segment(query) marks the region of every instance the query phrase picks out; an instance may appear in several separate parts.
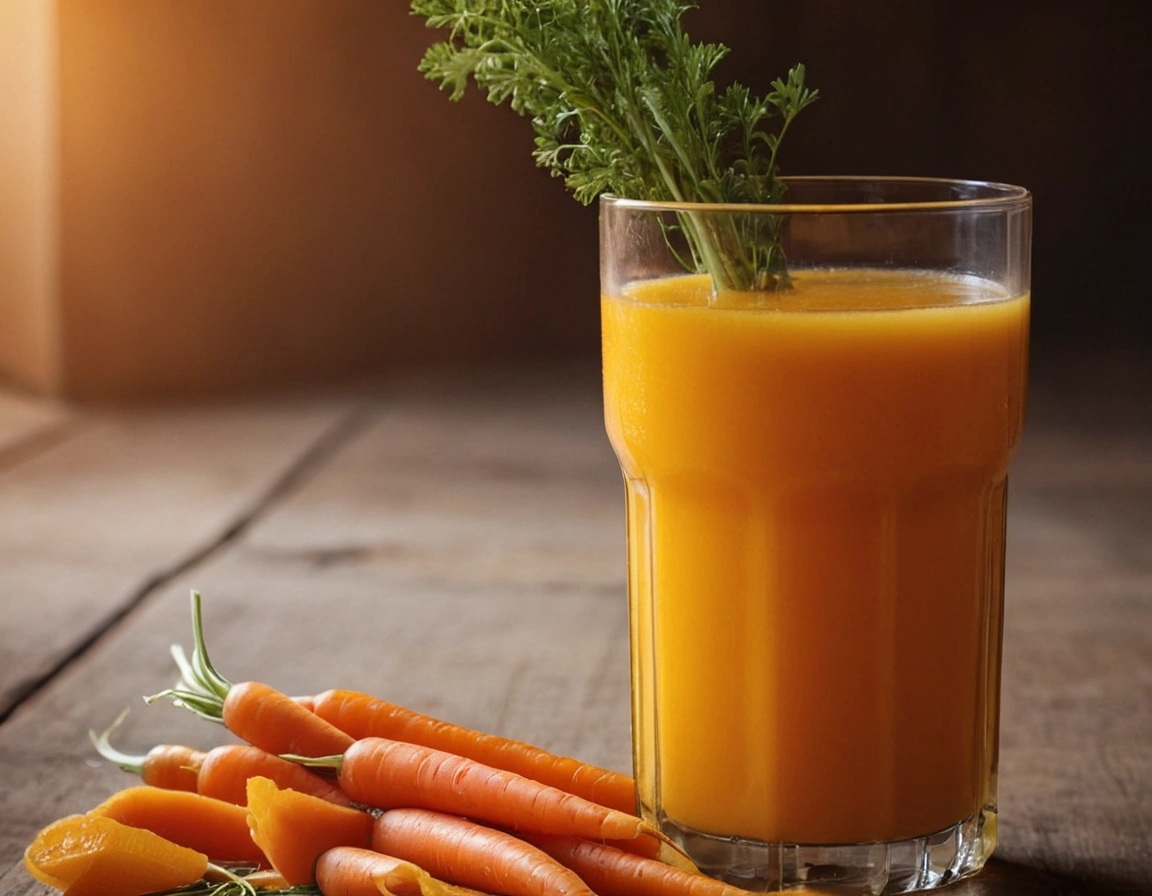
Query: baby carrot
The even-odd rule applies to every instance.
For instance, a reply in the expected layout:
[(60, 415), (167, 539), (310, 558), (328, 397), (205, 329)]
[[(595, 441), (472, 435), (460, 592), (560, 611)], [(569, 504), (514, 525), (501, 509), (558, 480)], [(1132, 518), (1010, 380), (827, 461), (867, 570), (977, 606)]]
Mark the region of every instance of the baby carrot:
[(247, 782), (256, 776), (271, 779), (280, 789), (289, 789), (342, 806), (350, 806), (352, 801), (336, 784), (298, 764), (248, 744), (228, 744), (208, 750), (199, 774), (199, 793), (243, 806), (247, 805)]
[(337, 767), (340, 786), (357, 803), (380, 808), (418, 807), (465, 816), (510, 829), (630, 841), (643, 835), (661, 836), (652, 827), (635, 816), (597, 804), (533, 780), (456, 755), (426, 747), (380, 738), (365, 738), (357, 741), (340, 756), (311, 761), (293, 757), (310, 765)]
[(102, 732), (89, 731), (89, 736), (100, 755), (124, 770), (138, 775), (145, 784), (167, 789), (194, 792), (198, 791), (198, 773), (205, 756), (203, 752), (191, 747), (180, 745), (158, 745), (143, 755), (129, 755), (115, 748), (111, 743), (111, 737), (127, 715), (126, 709)]
[(524, 838), (576, 873), (600, 896), (748, 896), (746, 891), (705, 876), (675, 867), (603, 844), (579, 838), (529, 834)]
[(222, 705), (221, 718), (229, 731), (248, 742), (272, 754), (288, 753), (313, 756), (321, 756), (344, 750), (353, 743), (353, 739), (304, 707), (285, 694), (264, 683), (250, 681), (229, 686)]
[(342, 805), (350, 805), (351, 801), (335, 784), (297, 764), (248, 744), (225, 744), (204, 752), (181, 745), (161, 745), (153, 748), (144, 755), (131, 755), (114, 748), (109, 737), (124, 715), (101, 734), (89, 733), (97, 750), (101, 755), (125, 771), (138, 774), (144, 784), (170, 789), (184, 790), (246, 806), (246, 783), (248, 778), (259, 776), (270, 778), (281, 787), (315, 795)]
[(205, 756), (204, 752), (182, 745), (159, 745), (149, 750), (140, 761), (140, 775), (143, 783), (171, 790), (181, 790), (195, 792), (198, 788), (198, 773)]
[(502, 896), (594, 896), (593, 891), (574, 873), (537, 848), (508, 834), (450, 815), (418, 809), (395, 809), (382, 813), (376, 820), (373, 831), (372, 846), (374, 850), (416, 864), (437, 878)]
[(273, 754), (290, 753), (309, 756), (321, 756), (342, 752), (353, 742), (352, 738), (312, 712), (298, 701), (264, 683), (252, 681), (234, 684), (223, 677), (215, 668), (208, 656), (204, 638), (200, 594), (194, 591), (192, 597), (194, 649), (191, 661), (186, 660), (177, 647), (172, 650), (184, 677), (183, 686), (164, 691), (147, 699), (153, 700), (166, 696), (205, 718), (222, 723), (234, 734), (251, 744)]
[(366, 812), (345, 806), (340, 806), (319, 798), (287, 789), (280, 789), (271, 779), (253, 776), (247, 783), (248, 824), (252, 837), (276, 870), (290, 886), (309, 884), (315, 881), (315, 864), (321, 854), (337, 846), (366, 847), (370, 844), (373, 818)]
[(94, 809), (88, 814), (111, 818), (129, 826), (146, 829), (170, 841), (206, 854), (214, 861), (241, 863), (256, 866), (265, 864), (265, 857), (249, 834), (246, 810), (240, 806), (197, 794), (142, 785), (119, 791)]
[(434, 718), (365, 694), (344, 690), (329, 690), (314, 696), (311, 709), (319, 716), (354, 738), (383, 737), (443, 750), (533, 779), (605, 806), (635, 814), (637, 807), (635, 784), (631, 777), (552, 753), (520, 741), (483, 733)]
[(203, 877), (209, 867), (207, 855), (171, 842), (152, 832), (125, 825), (109, 817), (88, 815), (75, 815), (58, 820), (43, 829), (25, 851), (23, 861), (28, 872), (39, 881), (72, 896), (137, 896), (192, 884)]
[(411, 863), (367, 849), (351, 847), (336, 847), (322, 854), (316, 864), (316, 883), (323, 896), (483, 896), (479, 891), (447, 883), (432, 877), (427, 871)]

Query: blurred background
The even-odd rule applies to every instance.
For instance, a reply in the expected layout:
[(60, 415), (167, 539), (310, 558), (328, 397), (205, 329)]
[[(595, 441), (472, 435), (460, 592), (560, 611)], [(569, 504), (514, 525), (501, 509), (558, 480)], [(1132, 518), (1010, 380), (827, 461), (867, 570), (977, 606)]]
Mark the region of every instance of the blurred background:
[[(598, 353), (596, 216), (532, 163), (530, 125), (473, 92), (456, 108), (415, 70), (424, 48), (436, 37), (395, 0), (0, 0), (0, 378), (11, 386), (83, 401), (122, 401), (289, 388), (427, 365), (596, 360)], [(738, 79), (760, 93), (799, 60), (824, 98), (802, 116), (783, 147), (785, 173), (898, 174), (1019, 182), (1035, 192), (1034, 361), (1039, 374), (1103, 365), (1119, 378), (1145, 376), (1151, 318), (1144, 257), (1151, 244), (1147, 32), (1137, 5), (899, 0), (865, 4), (815, 0), (707, 0), (685, 20), (690, 34), (732, 47), (717, 80)]]

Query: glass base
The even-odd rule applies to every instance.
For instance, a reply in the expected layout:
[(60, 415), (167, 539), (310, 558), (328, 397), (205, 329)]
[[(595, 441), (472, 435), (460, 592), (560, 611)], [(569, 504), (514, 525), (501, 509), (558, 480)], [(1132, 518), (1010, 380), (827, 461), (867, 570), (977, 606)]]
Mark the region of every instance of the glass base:
[(980, 871), (996, 845), (996, 812), (989, 808), (938, 833), (900, 841), (836, 845), (772, 843), (720, 837), (687, 829), (665, 819), (659, 827), (692, 858), (704, 873), (749, 891), (809, 890), (827, 894), (894, 894), (937, 888)]

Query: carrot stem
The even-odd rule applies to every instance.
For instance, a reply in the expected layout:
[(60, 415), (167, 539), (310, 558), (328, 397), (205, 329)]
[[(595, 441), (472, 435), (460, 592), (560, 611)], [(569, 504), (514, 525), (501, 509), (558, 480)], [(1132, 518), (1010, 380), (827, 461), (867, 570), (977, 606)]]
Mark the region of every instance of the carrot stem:
[(146, 756), (127, 754), (113, 747), (110, 740), (111, 736), (122, 723), (129, 711), (126, 707), (107, 728), (98, 733), (93, 730), (89, 730), (89, 736), (98, 753), (107, 760), (118, 766), (121, 770), (138, 775), (142, 775)]
[(194, 589), (191, 593), (191, 607), (193, 630), (193, 650), (190, 660), (179, 645), (171, 645), (171, 653), (180, 673), (180, 683), (176, 686), (144, 698), (148, 704), (162, 698), (170, 698), (175, 705), (188, 709), (201, 718), (219, 723), (223, 723), (224, 703), (233, 685), (229, 680), (219, 673), (209, 657), (203, 629), (202, 600), (200, 593)]
[(282, 758), (294, 762), (307, 767), (312, 767), (330, 769), (335, 770), (339, 775), (344, 763), (344, 759), (343, 755), (333, 755), (318, 757), (312, 757), (296, 754), (286, 753), (279, 756)]
[(223, 878), (223, 883), (216, 883), (210, 892), (214, 894), (219, 894), (226, 887), (230, 885), (236, 888), (238, 893), (247, 896), (257, 896), (257, 891), (253, 884), (240, 875), (223, 866), (209, 862), (207, 868), (208, 876)]
[(233, 685), (217, 671), (209, 658), (203, 630), (201, 596), (198, 591), (192, 590), (191, 595), (194, 647), (191, 662), (191, 668), (197, 681), (222, 701), (226, 698)]

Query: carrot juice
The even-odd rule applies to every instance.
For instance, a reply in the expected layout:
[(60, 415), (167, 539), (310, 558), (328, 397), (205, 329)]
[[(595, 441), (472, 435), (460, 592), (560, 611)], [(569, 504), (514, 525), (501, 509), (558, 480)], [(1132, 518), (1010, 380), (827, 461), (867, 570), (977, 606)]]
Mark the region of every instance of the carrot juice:
[(1025, 390), (1029, 300), (982, 280), (926, 272), (861, 270), (797, 270), (794, 289), (781, 293), (713, 293), (708, 277), (689, 275), (634, 282), (601, 300), (606, 427), (624, 473), (627, 489), (635, 767), (643, 810), (676, 830), (769, 843), (850, 844), (918, 838), (994, 811), (1006, 474), (1021, 431)]

